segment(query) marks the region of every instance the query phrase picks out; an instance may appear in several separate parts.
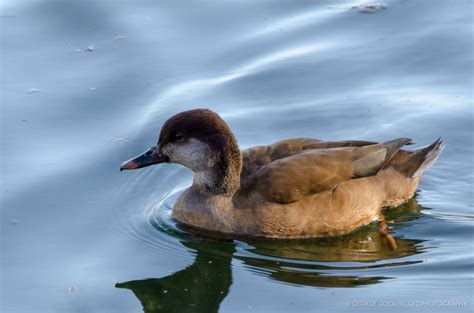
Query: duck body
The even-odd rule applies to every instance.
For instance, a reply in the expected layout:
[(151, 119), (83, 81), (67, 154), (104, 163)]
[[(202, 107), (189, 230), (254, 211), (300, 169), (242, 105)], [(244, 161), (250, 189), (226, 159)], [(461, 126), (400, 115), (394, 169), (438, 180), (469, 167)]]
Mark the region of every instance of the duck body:
[(421, 176), (436, 160), (444, 147), (442, 141), (438, 140), (429, 146), (409, 151), (399, 149), (412, 141), (406, 137), (382, 143), (355, 140), (341, 141), (323, 141), (318, 139), (298, 138), (280, 141), (270, 145), (255, 147), (241, 151), (233, 134), (223, 120), (214, 112), (203, 108), (179, 113), (168, 120), (162, 128), (158, 144), (141, 155), (122, 164), (121, 169), (134, 169), (162, 162), (178, 163), (188, 167), (194, 171), (193, 184), (180, 195), (173, 209), (172, 216), (181, 223), (208, 231), (240, 236), (251, 236), (277, 238), (304, 238), (341, 235), (382, 218), (381, 212), (383, 208), (400, 205), (414, 195)]

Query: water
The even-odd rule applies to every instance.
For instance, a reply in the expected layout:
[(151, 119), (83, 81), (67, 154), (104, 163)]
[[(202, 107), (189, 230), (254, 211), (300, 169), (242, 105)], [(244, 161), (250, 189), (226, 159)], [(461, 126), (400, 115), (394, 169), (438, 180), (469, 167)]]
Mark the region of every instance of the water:
[[(473, 134), (472, 84), (473, 71), (473, 1), (386, 1), (386, 8), (367, 14), (353, 8), (363, 1), (210, 1), (188, 2), (166, 1), (22, 1), (1, 2), (1, 302), (1, 312), (142, 312), (287, 312), (341, 312), (418, 310), (464, 312), (473, 311)], [(442, 135), (448, 147), (423, 179), (415, 200), (387, 214), (400, 249), (388, 250), (373, 224), (345, 237), (300, 241), (232, 241), (209, 239), (177, 227), (170, 217), (170, 210), (179, 192), (191, 183), (191, 171), (177, 166), (163, 165), (132, 172), (118, 172), (120, 163), (155, 143), (162, 122), (176, 112), (197, 107), (209, 107), (222, 115), (234, 131), (242, 148), (297, 136), (337, 139), (387, 140), (399, 137), (412, 137), (419, 147)]]

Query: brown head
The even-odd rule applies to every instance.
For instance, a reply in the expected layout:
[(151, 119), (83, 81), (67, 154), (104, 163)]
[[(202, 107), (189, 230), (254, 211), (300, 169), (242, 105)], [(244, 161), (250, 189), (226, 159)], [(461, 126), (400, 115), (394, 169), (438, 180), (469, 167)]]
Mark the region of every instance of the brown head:
[(161, 130), (157, 144), (139, 156), (123, 163), (120, 170), (135, 169), (164, 162), (181, 164), (194, 171), (194, 186), (207, 193), (231, 195), (238, 189), (240, 181), (241, 161), (241, 154), (235, 138), (227, 124), (215, 113), (206, 109), (195, 109), (176, 114), (167, 120)]

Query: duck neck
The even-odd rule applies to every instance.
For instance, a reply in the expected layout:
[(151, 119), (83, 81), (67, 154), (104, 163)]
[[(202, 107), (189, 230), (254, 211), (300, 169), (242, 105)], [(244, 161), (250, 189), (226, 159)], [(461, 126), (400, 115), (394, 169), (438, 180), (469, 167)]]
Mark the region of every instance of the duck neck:
[(240, 185), (240, 177), (242, 166), (242, 155), (233, 134), (224, 138), (213, 138), (211, 142), (208, 143), (211, 149), (211, 154), (214, 155), (209, 162), (209, 166), (204, 170), (195, 172), (192, 188), (207, 196), (217, 196), (232, 197), (238, 189)]

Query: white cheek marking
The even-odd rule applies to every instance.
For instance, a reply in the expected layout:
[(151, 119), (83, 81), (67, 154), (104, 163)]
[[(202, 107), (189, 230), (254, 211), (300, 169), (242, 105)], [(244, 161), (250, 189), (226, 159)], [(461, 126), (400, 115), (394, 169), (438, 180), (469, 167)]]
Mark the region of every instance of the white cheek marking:
[(177, 143), (169, 144), (163, 149), (163, 153), (169, 157), (170, 162), (184, 165), (194, 171), (194, 184), (201, 185), (210, 185), (214, 179), (214, 174), (212, 168), (216, 160), (215, 156), (211, 155), (211, 151), (206, 144), (196, 139), (191, 139), (182, 144)]
[(212, 158), (209, 147), (204, 143), (196, 139), (191, 139), (184, 143), (168, 144), (163, 151), (165, 155), (166, 155), (170, 158), (170, 162), (174, 163), (178, 163), (188, 167), (196, 172), (200, 171), (204, 171), (208, 169), (213, 165)]
[(215, 177), (212, 167), (216, 163), (216, 158), (211, 153), (211, 151), (205, 143), (196, 139), (191, 139), (184, 143), (180, 144), (176, 143), (169, 144), (163, 149), (163, 153), (168, 156), (171, 163), (179, 163), (189, 168), (194, 171), (194, 184), (199, 185), (211, 185)]

